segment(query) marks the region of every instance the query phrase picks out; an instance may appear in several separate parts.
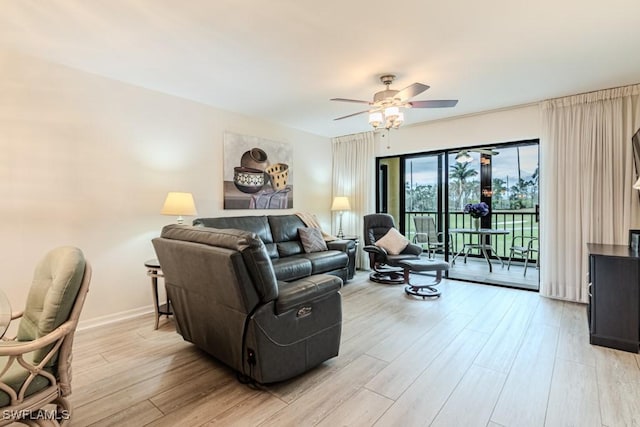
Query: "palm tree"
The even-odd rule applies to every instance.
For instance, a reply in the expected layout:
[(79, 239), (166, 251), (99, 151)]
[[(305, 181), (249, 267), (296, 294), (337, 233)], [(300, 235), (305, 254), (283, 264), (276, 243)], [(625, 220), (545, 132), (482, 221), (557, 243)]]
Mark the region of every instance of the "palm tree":
[(457, 197), (457, 201), (459, 205), (460, 210), (464, 209), (465, 200), (463, 196), (467, 189), (467, 179), (478, 175), (478, 171), (474, 169), (469, 168), (470, 163), (456, 163), (450, 167), (449, 176), (451, 180), (451, 184)]
[(500, 178), (492, 178), (492, 190), (493, 194), (492, 199), (493, 209), (501, 209), (503, 206), (503, 200), (504, 196), (507, 192), (508, 188), (507, 189), (507, 184), (504, 179)]
[(406, 212), (416, 212), (435, 211), (437, 205), (436, 201), (437, 197), (437, 189), (432, 185), (424, 185), (420, 184), (413, 187), (412, 188), (408, 182), (405, 184), (406, 202)]

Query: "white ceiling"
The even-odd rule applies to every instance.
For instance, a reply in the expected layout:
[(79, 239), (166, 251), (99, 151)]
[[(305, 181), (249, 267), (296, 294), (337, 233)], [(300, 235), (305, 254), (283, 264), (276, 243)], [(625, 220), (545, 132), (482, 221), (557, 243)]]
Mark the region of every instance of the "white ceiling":
[(328, 101), (334, 97), (370, 100), (374, 92), (384, 89), (377, 78), (383, 73), (397, 73), (396, 90), (418, 81), (432, 86), (414, 100), (460, 99), (455, 109), (412, 109), (405, 114), (408, 124), (535, 102), (544, 99), (640, 82), (640, 0), (400, 0), (395, 2), (375, 0), (107, 0), (0, 0), (0, 46), (131, 84), (198, 101), (216, 107), (253, 116), (320, 135), (333, 136), (369, 130), (366, 114), (336, 122), (331, 119), (362, 110), (362, 105)]

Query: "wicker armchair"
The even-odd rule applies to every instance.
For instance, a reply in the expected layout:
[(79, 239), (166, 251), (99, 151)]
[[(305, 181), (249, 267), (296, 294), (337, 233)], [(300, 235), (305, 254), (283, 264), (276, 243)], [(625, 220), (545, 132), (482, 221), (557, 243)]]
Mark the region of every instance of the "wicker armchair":
[[(20, 319), (16, 337), (0, 340), (0, 409), (2, 413), (0, 425), (18, 422), (30, 425), (67, 425), (71, 415), (71, 406), (65, 398), (71, 393), (71, 358), (73, 337), (88, 289), (91, 276), (91, 268), (79, 249), (72, 247), (60, 247), (49, 252), (36, 267), (25, 310), (12, 316), (12, 320)], [(54, 404), (56, 410), (45, 410), (45, 405)]]

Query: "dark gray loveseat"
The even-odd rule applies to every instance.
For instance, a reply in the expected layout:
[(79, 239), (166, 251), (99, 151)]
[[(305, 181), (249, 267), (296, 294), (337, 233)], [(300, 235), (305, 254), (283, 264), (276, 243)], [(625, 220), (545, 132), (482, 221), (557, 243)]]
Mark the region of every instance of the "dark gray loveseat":
[(295, 214), (288, 215), (248, 216), (205, 218), (198, 218), (193, 221), (193, 225), (222, 229), (238, 229), (252, 232), (257, 234), (263, 242), (271, 259), (277, 279), (284, 281), (294, 280), (314, 274), (326, 273), (338, 276), (345, 282), (353, 277), (355, 270), (355, 259), (356, 249), (355, 242), (351, 240), (339, 240), (327, 242), (328, 251), (309, 253), (305, 253), (297, 229), (306, 227), (303, 221)]
[(278, 281), (264, 243), (253, 233), (232, 229), (218, 229), (180, 225), (170, 225), (163, 228), (161, 236), (152, 241), (164, 274), (167, 293), (173, 307), (177, 330), (185, 340), (191, 342), (237, 371), (261, 383), (268, 383), (288, 379), (305, 371), (338, 354), (341, 331), (341, 297), (339, 290), (343, 282), (334, 275), (319, 274), (288, 282)]

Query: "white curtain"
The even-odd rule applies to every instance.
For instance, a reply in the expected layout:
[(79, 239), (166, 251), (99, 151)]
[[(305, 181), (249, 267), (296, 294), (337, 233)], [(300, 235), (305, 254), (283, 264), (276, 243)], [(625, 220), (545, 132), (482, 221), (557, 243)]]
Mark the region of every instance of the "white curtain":
[(632, 188), (635, 176), (631, 138), (640, 126), (640, 84), (541, 102), (542, 125), (540, 182), (541, 186), (541, 237), (540, 242), (541, 272), (540, 291), (544, 296), (581, 302), (588, 302), (587, 288), (588, 258), (587, 243), (627, 244), (629, 228), (636, 223), (640, 211), (637, 191)]
[[(363, 215), (374, 212), (375, 196), (375, 143), (373, 131), (332, 138), (333, 171), (332, 176), (332, 196), (347, 196), (350, 203), (351, 210), (344, 213), (342, 220), (342, 226), (345, 235), (355, 235), (360, 237), (359, 242), (358, 255), (356, 264), (358, 268), (367, 269), (368, 265), (365, 258), (362, 254), (363, 240)], [(338, 227), (338, 220), (337, 213), (333, 213), (333, 230), (336, 234)]]

